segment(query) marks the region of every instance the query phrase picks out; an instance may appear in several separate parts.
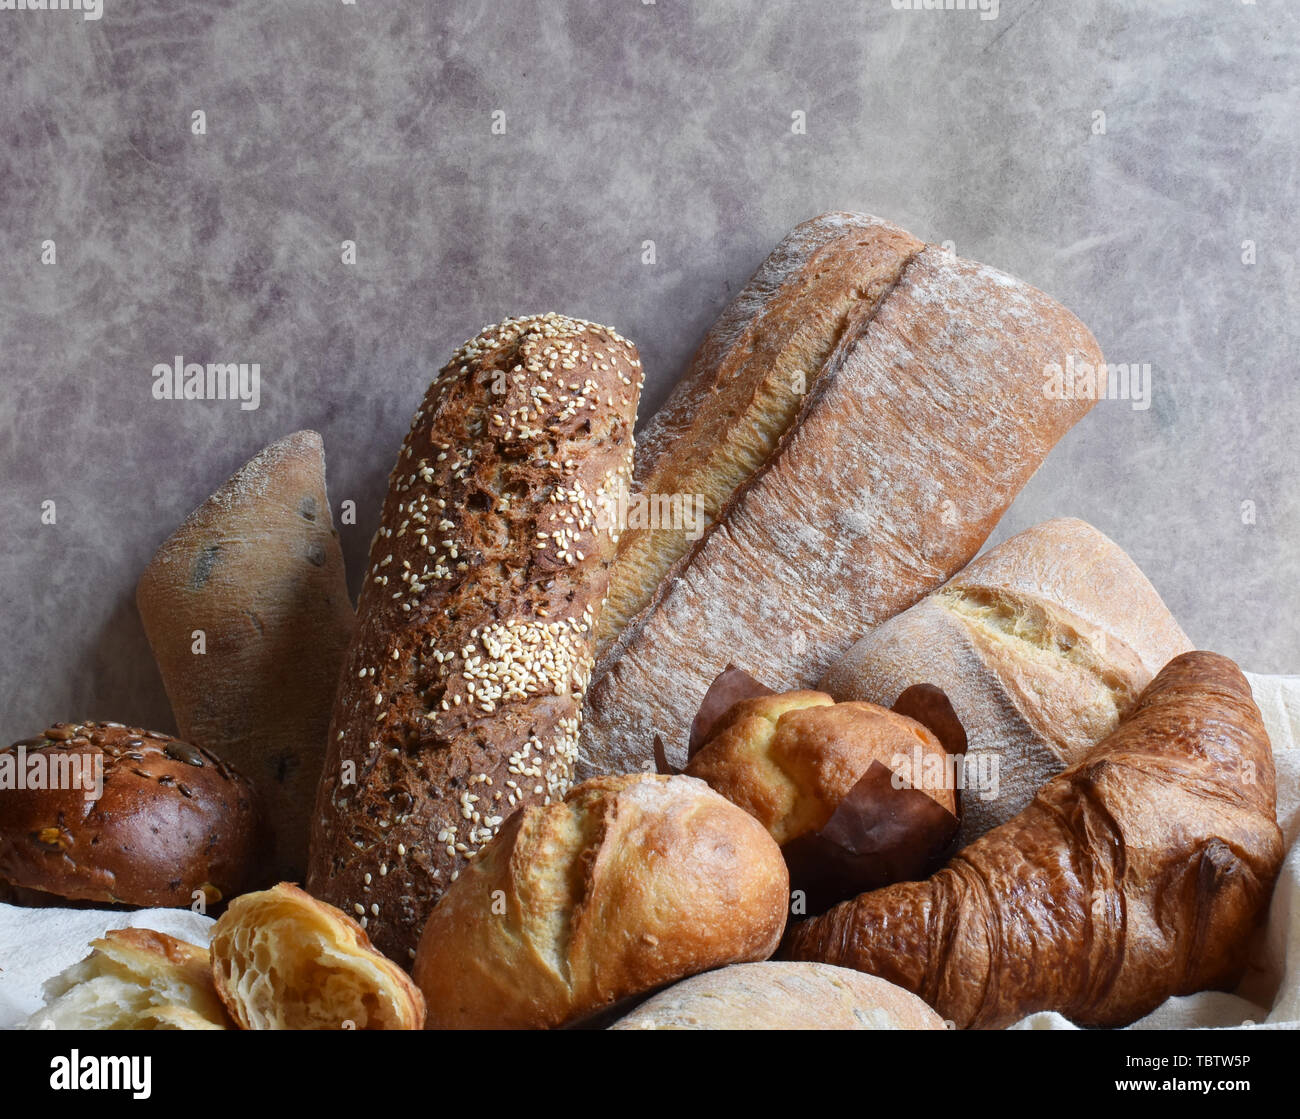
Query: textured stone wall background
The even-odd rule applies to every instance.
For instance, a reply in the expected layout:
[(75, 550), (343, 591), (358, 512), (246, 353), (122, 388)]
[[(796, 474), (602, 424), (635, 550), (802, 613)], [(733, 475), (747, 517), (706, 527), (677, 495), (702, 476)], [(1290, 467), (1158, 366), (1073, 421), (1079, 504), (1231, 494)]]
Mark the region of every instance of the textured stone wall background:
[[(553, 309), (610, 322), (639, 343), (650, 376), (644, 412), (661, 402), (714, 316), (790, 226), (827, 208), (865, 209), (1035, 283), (1087, 321), (1111, 360), (1151, 364), (1152, 407), (1105, 401), (1065, 440), (1014, 506), (995, 540), (1052, 514), (1082, 515), (1118, 540), (1147, 571), (1193, 638), (1259, 671), (1300, 671), (1300, 634), (1292, 619), (1300, 573), (1300, 520), (1294, 440), (1300, 417), (1295, 361), (1298, 6), (1280, 1), (1003, 3), (993, 21), (969, 12), (895, 12), (888, 0), (812, 3), (553, 0), (543, 4), (212, 0), (189, 5), (106, 0), (100, 21), (69, 12), (0, 11), (0, 593), (0, 737), (11, 742), (58, 718), (113, 718), (167, 729), (173, 724), (133, 604), (134, 582), (155, 547), (195, 505), (267, 441), (304, 426), (324, 433), (332, 501), (356, 500), (360, 523), (342, 530), (355, 585), (394, 455), (428, 379), (456, 343), (502, 315)], [(261, 363), (261, 407), (153, 401), (151, 369), (175, 356)], [(41, 501), (56, 501), (57, 524), (40, 524)], [(342, 240), (357, 241), (357, 264), (340, 262)], [(57, 264), (41, 264), (43, 240), (57, 242)], [(192, 111), (206, 113), (207, 135), (191, 133)], [(644, 240), (655, 240), (656, 264), (641, 263)]]

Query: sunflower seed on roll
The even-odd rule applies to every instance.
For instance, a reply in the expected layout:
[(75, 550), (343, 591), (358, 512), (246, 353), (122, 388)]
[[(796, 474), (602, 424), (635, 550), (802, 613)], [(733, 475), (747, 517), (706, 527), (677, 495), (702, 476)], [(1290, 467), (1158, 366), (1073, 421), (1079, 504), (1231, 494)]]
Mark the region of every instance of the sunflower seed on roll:
[(213, 906), (243, 890), (263, 853), (264, 839), (252, 785), (214, 754), (182, 740), (116, 722), (55, 723), (41, 735), (0, 750), (0, 881), (16, 889), (71, 900), (150, 907), (188, 907), (201, 896)]

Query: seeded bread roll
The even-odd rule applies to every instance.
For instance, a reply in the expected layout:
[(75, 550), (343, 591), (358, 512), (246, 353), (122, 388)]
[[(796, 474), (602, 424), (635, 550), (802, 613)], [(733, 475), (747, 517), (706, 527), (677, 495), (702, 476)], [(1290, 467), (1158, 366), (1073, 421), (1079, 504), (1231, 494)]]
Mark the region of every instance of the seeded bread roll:
[(789, 880), (777, 845), (755, 819), (692, 777), (643, 774), (593, 779), (571, 790), (561, 803), (518, 811), (447, 893), (431, 915), (421, 940), (412, 977), (425, 993), (429, 1029), (540, 1028), (576, 1023), (627, 999), (698, 972), (736, 962), (765, 959), (775, 950), (785, 925)]
[[(341, 552), (326, 493), (323, 444), (316, 431), (299, 431), (268, 446), (240, 469), (187, 519), (159, 548), (139, 581), (136, 600), (182, 736), (232, 763), (255, 784), (265, 809), (269, 846), (259, 854), (259, 883), (301, 878), (305, 870), (313, 804), (324, 758), (329, 715), (343, 658), (355, 624)], [(203, 648), (196, 652), (194, 631), (203, 631)]]
[[(190, 907), (200, 894), (211, 907), (243, 890), (266, 847), (251, 784), (212, 753), (177, 739), (115, 722), (56, 723), (41, 735), (0, 751), (0, 770), (12, 767), (7, 780), (0, 782), (0, 882), (66, 899), (147, 907)], [(21, 773), (26, 787), (16, 787), (13, 779)], [(31, 787), (37, 772), (44, 787)]]
[(279, 1030), (419, 1030), (425, 1017), (423, 997), (404, 971), (375, 950), (356, 921), (291, 884), (281, 883), (268, 890), (244, 895), (234, 901), (214, 926), (211, 944), (211, 977), (222, 1002), (239, 1028)]
[(104, 937), (91, 942), (91, 954), (46, 982), (42, 991), (47, 1004), (25, 1021), (20, 1029), (133, 1030), (220, 1030), (232, 1027), (212, 982), (208, 950), (151, 929), (128, 928), (109, 930)]
[(621, 1030), (943, 1030), (946, 1024), (918, 996), (878, 978), (849, 969), (820, 963), (771, 961), (737, 964), (694, 976), (656, 994), (609, 1028)]
[(865, 634), (825, 675), (820, 686), (838, 698), (888, 704), (914, 684), (929, 683), (944, 689), (967, 734), (967, 774), (975, 788), (965, 797), (960, 843), (966, 844), (1024, 810), (1042, 785), (1079, 759), (1114, 729), (1158, 670), (1192, 645), (1143, 573), (1115, 543), (1083, 521), (1057, 518), (1016, 535), (972, 562), (935, 594)]
[(405, 965), (410, 962), (428, 911), (464, 866), (518, 806), (558, 799), (570, 785), (594, 635), (617, 539), (617, 492), (628, 484), (642, 371), (635, 347), (607, 327), (550, 314), (493, 325), (456, 352), (431, 385), (399, 455), (359, 603), (359, 622), (334, 707), (328, 758), (318, 796), (307, 887), (314, 895), (358, 916), (378, 948)]
[(1051, 366), (1098, 365), (1103, 359), (1091, 335), (1073, 315), (1042, 293), (1002, 273), (927, 245), (886, 222), (863, 214), (831, 213), (799, 226), (781, 243), (715, 324), (683, 381), (643, 435), (634, 496), (702, 495), (707, 526), (693, 541), (692, 527), (629, 529), (620, 543), (598, 663), (591, 681), (580, 774), (629, 771), (650, 762), (656, 732), (678, 766), (692, 716), (713, 679), (730, 660), (779, 690), (809, 686), (867, 629), (913, 604), (972, 559), (1014, 497), (1054, 445), (1093, 405), (1082, 393), (1053, 393)]

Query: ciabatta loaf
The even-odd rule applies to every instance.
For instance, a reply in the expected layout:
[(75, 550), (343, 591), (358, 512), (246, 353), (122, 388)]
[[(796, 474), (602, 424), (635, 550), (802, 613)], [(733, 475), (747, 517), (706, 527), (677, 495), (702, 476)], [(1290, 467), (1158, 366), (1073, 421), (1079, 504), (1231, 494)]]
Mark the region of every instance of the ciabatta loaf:
[(343, 657), (355, 625), (338, 537), (326, 493), (323, 443), (316, 431), (297, 431), (262, 450), (195, 511), (159, 548), (139, 581), (136, 600), (183, 738), (209, 749), (251, 779), (262, 801), (270, 842), (259, 863), (259, 883), (301, 878), (305, 870), (312, 806), (324, 759), (329, 716)]
[[(649, 764), (654, 734), (663, 735), (672, 763), (682, 765), (687, 728), (709, 683), (730, 660), (781, 691), (812, 683), (863, 632), (936, 588), (974, 555), (1015, 495), (1059, 438), (1092, 406), (1084, 395), (1057, 391), (1063, 370), (1102, 362), (1094, 338), (1074, 316), (1042, 293), (1002, 273), (921, 243), (893, 225), (862, 214), (826, 214), (796, 229), (765, 263), (708, 335), (685, 379), (647, 431), (610, 597), (612, 605), (589, 698), (581, 772), (621, 771)], [(702, 505), (704, 520), (664, 529), (661, 515), (673, 493)], [(646, 522), (650, 503), (660, 519), (634, 531), (633, 515)]]
[(1082, 757), (1112, 731), (1159, 669), (1192, 645), (1145, 576), (1119, 546), (1090, 525), (1076, 519), (1056, 519), (1016, 535), (972, 562), (938, 591), (864, 635), (824, 676), (821, 686), (837, 698), (888, 704), (914, 684), (929, 683), (944, 689), (967, 734), (967, 782), (960, 842), (968, 843), (1022, 811), (1045, 782)]
[(334, 710), (328, 756), (317, 801), (307, 887), (311, 893), (357, 917), (378, 948), (408, 965), (430, 908), (455, 877), (517, 807), (561, 797), (571, 781), (582, 701), (592, 664), (592, 644), (617, 538), (616, 496), (631, 474), (633, 424), (643, 375), (634, 345), (605, 327), (552, 314), (512, 320), (488, 328), (454, 354), (429, 388), (398, 457), (358, 607), (358, 629), (347, 658)]
[(598, 658), (628, 622), (645, 608), (669, 570), (691, 548), (698, 530), (714, 523), (737, 490), (763, 468), (801, 411), (803, 402), (853, 316), (868, 316), (925, 244), (898, 228), (864, 215), (828, 214), (798, 227), (778, 246), (709, 332), (682, 381), (639, 435), (634, 474), (636, 491), (650, 498), (676, 495), (691, 499), (689, 511), (703, 522), (681, 516), (645, 523), (660, 506), (647, 506), (640, 518), (631, 515), (621, 538), (606, 609), (599, 628)]

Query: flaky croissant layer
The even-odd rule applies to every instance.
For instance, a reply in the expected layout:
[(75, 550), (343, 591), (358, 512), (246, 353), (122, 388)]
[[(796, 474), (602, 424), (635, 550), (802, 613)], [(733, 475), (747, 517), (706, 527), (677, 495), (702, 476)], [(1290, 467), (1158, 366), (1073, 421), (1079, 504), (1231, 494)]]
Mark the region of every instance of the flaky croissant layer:
[(1056, 1010), (1081, 1026), (1118, 1026), (1134, 1021), (1171, 996), (1230, 986), (1244, 967), (1247, 941), (1262, 919), (1285, 851), (1275, 812), (1275, 777), (1270, 744), (1248, 683), (1231, 659), (1199, 650), (1176, 657), (1151, 682), (1127, 718), (1086, 757), (1043, 787), (1028, 809), (967, 847), (927, 881), (902, 883), (865, 894), (793, 929), (784, 948), (787, 957), (844, 965), (880, 976), (914, 992), (961, 1028), (1000, 1028), (1036, 1011)]

